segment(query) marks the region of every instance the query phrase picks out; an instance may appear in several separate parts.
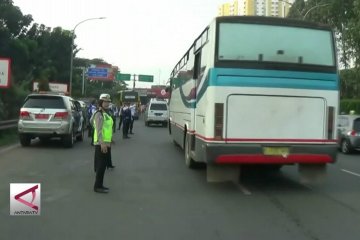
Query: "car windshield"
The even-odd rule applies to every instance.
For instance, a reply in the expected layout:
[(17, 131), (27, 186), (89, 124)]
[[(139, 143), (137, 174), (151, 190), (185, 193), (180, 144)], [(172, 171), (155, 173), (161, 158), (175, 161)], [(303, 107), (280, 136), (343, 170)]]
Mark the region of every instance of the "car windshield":
[(354, 129), (353, 130), (357, 131), (355, 132), (360, 132), (360, 118), (356, 118), (354, 121)]
[(51, 96), (32, 96), (28, 98), (23, 106), (23, 107), (28, 108), (41, 108), (60, 109), (65, 108), (65, 105), (63, 100), (61, 97)]
[(165, 110), (165, 111), (167, 110), (167, 106), (166, 104), (155, 103), (151, 104), (150, 109), (151, 110)]

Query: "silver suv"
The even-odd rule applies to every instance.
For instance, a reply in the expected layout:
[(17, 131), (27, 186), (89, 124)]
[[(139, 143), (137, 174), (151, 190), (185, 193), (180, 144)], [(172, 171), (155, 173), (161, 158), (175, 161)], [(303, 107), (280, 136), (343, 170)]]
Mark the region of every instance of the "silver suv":
[(339, 115), (338, 120), (338, 127), (339, 145), (342, 152), (346, 154), (350, 153), (355, 150), (360, 150), (360, 115)]
[(20, 112), (18, 124), (18, 130), (21, 146), (29, 146), (31, 143), (31, 139), (38, 137), (42, 140), (45, 141), (50, 138), (55, 137), (61, 138), (65, 147), (73, 147), (74, 141), (76, 139), (82, 142), (84, 134), (84, 117), (82, 112), (80, 103), (71, 98), (72, 97), (46, 93), (48, 94), (31, 94), (27, 96)]

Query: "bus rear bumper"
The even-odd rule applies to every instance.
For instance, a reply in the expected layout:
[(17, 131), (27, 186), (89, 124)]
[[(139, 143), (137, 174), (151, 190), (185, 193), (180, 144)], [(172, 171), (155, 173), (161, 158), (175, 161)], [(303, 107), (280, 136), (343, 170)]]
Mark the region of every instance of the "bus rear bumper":
[[(337, 144), (317, 145), (292, 145), (288, 147), (289, 151), (288, 154), (278, 155), (268, 155), (264, 154), (264, 147), (269, 147), (259, 144), (250, 144), (252, 145), (244, 144), (211, 144), (207, 143), (205, 149), (205, 156), (207, 164), (323, 164), (336, 162), (338, 148)], [(278, 147), (287, 147), (285, 146), (275, 146)]]

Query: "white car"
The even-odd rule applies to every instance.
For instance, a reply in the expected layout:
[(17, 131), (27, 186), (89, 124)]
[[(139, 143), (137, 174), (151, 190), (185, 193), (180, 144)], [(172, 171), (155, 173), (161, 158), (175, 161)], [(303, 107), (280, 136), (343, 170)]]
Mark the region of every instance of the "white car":
[(166, 101), (161, 99), (151, 99), (145, 111), (144, 116), (145, 126), (149, 126), (152, 123), (161, 123), (165, 128), (168, 124), (168, 106)]

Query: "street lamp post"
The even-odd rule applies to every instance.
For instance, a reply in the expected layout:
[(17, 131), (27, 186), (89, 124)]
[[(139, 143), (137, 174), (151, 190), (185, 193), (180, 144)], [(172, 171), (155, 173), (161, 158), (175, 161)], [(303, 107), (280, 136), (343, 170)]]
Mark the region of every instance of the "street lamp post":
[(305, 20), (307, 15), (313, 10), (319, 7), (327, 6), (332, 5), (328, 3), (326, 4), (322, 4), (316, 5), (309, 9), (305, 14), (303, 18), (303, 20)]
[(73, 66), (73, 61), (74, 53), (73, 55), (74, 47), (74, 43), (75, 31), (78, 26), (83, 23), (87, 21), (94, 20), (105, 19), (105, 17), (100, 17), (96, 18), (89, 18), (82, 21), (76, 24), (72, 31), (71, 51), (70, 64), (70, 75), (69, 90), (69, 94), (71, 97), (72, 91), (72, 84)]
[[(313, 10), (319, 7), (327, 6), (331, 5), (330, 3), (326, 3), (324, 4), (319, 4), (312, 7), (304, 14), (303, 19), (304, 20), (305, 20), (307, 15)], [(279, 0), (277, 1), (281, 2), (291, 5), (289, 6), (293, 6), (295, 4), (288, 2), (290, 1), (284, 0)], [(300, 12), (297, 8), (297, 10), (300, 15), (301, 17), (303, 12), (303, 11)]]

